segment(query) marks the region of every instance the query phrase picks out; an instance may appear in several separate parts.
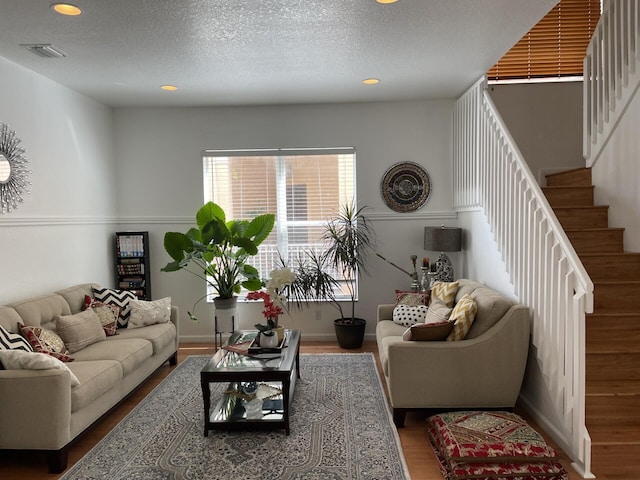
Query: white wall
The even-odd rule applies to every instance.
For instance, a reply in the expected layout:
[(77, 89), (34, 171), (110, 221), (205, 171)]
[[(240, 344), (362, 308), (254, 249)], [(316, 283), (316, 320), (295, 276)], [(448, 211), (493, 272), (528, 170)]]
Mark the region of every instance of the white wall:
[(93, 281), (106, 284), (113, 283), (111, 237), (115, 224), (115, 177), (112, 142), (113, 134), (111, 109), (72, 91), (0, 57), (0, 121), (7, 123), (21, 140), (29, 162), (31, 191), (15, 211), (0, 216), (0, 305), (29, 296), (45, 293), (77, 283)]
[[(159, 270), (170, 260), (161, 245), (165, 231), (185, 231), (195, 223), (194, 214), (203, 201), (201, 150), (209, 149), (355, 146), (357, 154), (357, 183), (360, 205), (367, 204), (378, 236), (378, 252), (401, 266), (410, 269), (409, 255), (427, 256), (422, 247), (424, 225), (456, 225), (456, 215), (452, 212), (451, 177), (451, 100), (409, 102), (221, 108), (120, 108), (114, 110), (119, 214), (122, 229), (150, 230), (153, 297), (171, 296), (181, 310), (181, 336), (183, 341), (209, 339), (213, 331), (211, 314), (205, 315), (207, 308), (198, 309), (203, 323), (194, 325), (186, 315), (195, 300), (204, 295), (204, 285), (184, 272), (164, 273)], [(432, 195), (426, 205), (415, 213), (397, 214), (385, 206), (379, 191), (381, 178), (390, 166), (403, 160), (421, 163), (430, 174), (433, 186)], [(395, 288), (409, 288), (410, 278), (373, 255), (370, 260), (371, 274), (362, 278), (357, 314), (368, 320), (367, 334), (374, 334), (377, 304), (393, 302)], [(294, 313), (290, 319), (284, 318), (285, 325), (301, 328), (306, 338), (333, 338), (334, 311), (325, 305)], [(252, 303), (240, 305), (240, 327), (247, 328), (260, 319), (260, 304)]]
[(628, 107), (609, 142), (604, 148), (599, 158), (592, 168), (592, 177), (595, 188), (595, 203), (599, 205), (609, 205), (609, 227), (624, 227), (624, 242), (625, 250), (629, 251), (640, 252), (640, 190), (637, 185), (640, 177), (640, 136), (637, 129), (640, 124), (640, 93), (636, 92), (635, 96)]
[(533, 174), (541, 185), (546, 185), (545, 175), (555, 172), (584, 167), (585, 163), (582, 153), (582, 81), (570, 82), (508, 84), (490, 85), (490, 95), (529, 166)]

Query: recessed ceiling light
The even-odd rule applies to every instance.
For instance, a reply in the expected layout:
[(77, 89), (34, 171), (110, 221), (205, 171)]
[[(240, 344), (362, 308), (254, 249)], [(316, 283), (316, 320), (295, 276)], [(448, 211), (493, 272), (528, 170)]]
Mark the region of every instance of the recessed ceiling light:
[(368, 85), (374, 85), (379, 83), (380, 81), (379, 79), (375, 78), (367, 78), (362, 81), (363, 84)]
[(174, 91), (178, 90), (178, 87), (173, 85), (162, 85), (160, 88), (166, 91)]
[(67, 3), (51, 3), (51, 8), (58, 13), (63, 15), (72, 16), (76, 16), (82, 13), (81, 9), (75, 5)]
[(375, 0), (378, 2), (376, 3), (385, 4), (390, 4), (395, 3), (399, 0)]

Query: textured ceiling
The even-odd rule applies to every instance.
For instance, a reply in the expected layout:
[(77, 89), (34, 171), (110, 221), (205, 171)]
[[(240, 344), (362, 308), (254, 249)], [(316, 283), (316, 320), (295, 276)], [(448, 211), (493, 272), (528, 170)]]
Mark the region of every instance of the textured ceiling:
[[(82, 15), (68, 18), (54, 13), (47, 0), (0, 0), (0, 56), (112, 106), (199, 106), (402, 100), (406, 99), (457, 97), (490, 67), (558, 1), (551, 0), (402, 0), (390, 5), (381, 5), (372, 0), (83, 0), (72, 1), (83, 9)], [(19, 45), (48, 42), (68, 54), (61, 59), (40, 58)], [(377, 86), (365, 86), (360, 82), (369, 76), (382, 79)], [(176, 84), (180, 89), (174, 93), (159, 90), (161, 84)]]

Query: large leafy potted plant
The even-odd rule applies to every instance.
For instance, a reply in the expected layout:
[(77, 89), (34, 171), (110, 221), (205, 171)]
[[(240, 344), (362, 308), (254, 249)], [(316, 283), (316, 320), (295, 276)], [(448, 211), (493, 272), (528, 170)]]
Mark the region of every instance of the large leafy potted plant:
[[(261, 214), (250, 220), (227, 220), (223, 208), (213, 202), (208, 202), (199, 209), (196, 215), (197, 227), (190, 228), (186, 233), (174, 232), (165, 232), (164, 243), (165, 250), (173, 260), (160, 270), (167, 272), (184, 270), (202, 279), (214, 289), (217, 295), (214, 299), (217, 308), (227, 306), (224, 302), (235, 304), (236, 296), (243, 287), (251, 292), (263, 287), (258, 270), (247, 262), (250, 258), (258, 253), (258, 247), (267, 237), (274, 227), (275, 214)], [(190, 317), (197, 322), (197, 318), (192, 312), (188, 312)], [(194, 310), (197, 303), (206, 297), (206, 295), (194, 303)]]
[[(367, 320), (355, 317), (355, 307), (357, 295), (357, 281), (360, 274), (366, 271), (366, 258), (372, 249), (374, 232), (370, 222), (362, 212), (368, 207), (357, 208), (355, 203), (343, 205), (337, 215), (325, 223), (322, 238), (325, 247), (321, 252), (307, 251), (299, 256), (295, 282), (289, 287), (289, 298), (299, 307), (310, 301), (328, 301), (339, 313), (341, 317), (334, 320), (334, 325), (338, 342), (341, 347), (349, 349), (358, 348), (362, 345)], [(340, 288), (349, 297), (349, 309), (344, 309), (343, 302), (335, 294)]]

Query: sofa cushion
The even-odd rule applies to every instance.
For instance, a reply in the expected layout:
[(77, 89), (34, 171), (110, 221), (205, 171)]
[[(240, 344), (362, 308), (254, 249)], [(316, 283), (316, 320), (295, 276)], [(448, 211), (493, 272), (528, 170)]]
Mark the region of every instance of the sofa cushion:
[(128, 328), (137, 328), (162, 323), (166, 323), (170, 321), (171, 309), (171, 296), (152, 301), (147, 301), (135, 299), (129, 301), (130, 312)]
[(0, 350), (20, 350), (28, 352), (33, 352), (34, 350), (32, 346), (22, 335), (15, 333), (10, 332), (0, 325)]
[(424, 323), (427, 315), (428, 307), (425, 305), (419, 305), (413, 306), (402, 304), (394, 306), (393, 315), (393, 322), (403, 326), (408, 327), (417, 323)]
[(53, 369), (69, 371), (71, 378), (71, 386), (79, 385), (79, 380), (62, 361), (50, 355), (38, 352), (28, 352), (20, 350), (0, 350), (0, 362), (6, 370), (44, 370)]
[(152, 346), (154, 355), (161, 351), (168, 345), (173, 344), (175, 345), (176, 337), (176, 330), (175, 325), (171, 322), (167, 323), (159, 324), (133, 329), (119, 329), (117, 337), (111, 337), (107, 338), (107, 342), (116, 341), (123, 339), (131, 339), (135, 338), (144, 339), (150, 342)]
[(456, 295), (458, 289), (459, 283), (458, 281), (454, 282), (447, 282), (437, 281), (432, 285), (431, 295), (432, 301), (438, 299), (445, 303), (447, 307), (451, 308), (454, 306)]
[(72, 360), (70, 353), (59, 335), (51, 330), (45, 329), (41, 327), (26, 326), (18, 323), (19, 330), (30, 343), (34, 351), (50, 355), (64, 362), (68, 362)]
[(17, 323), (23, 321), (18, 314), (13, 308), (2, 306), (0, 306), (0, 326), (4, 327), (7, 332), (18, 333)]
[(94, 298), (103, 303), (115, 305), (120, 307), (120, 316), (118, 320), (118, 326), (121, 328), (127, 328), (130, 312), (129, 301), (137, 299), (136, 295), (130, 291), (105, 288), (97, 288), (93, 288)]
[(464, 340), (471, 327), (476, 315), (477, 309), (476, 302), (468, 295), (464, 295), (456, 304), (449, 318), (455, 321), (454, 327), (447, 339), (450, 341)]
[(140, 363), (151, 357), (153, 353), (153, 348), (151, 342), (147, 340), (131, 338), (125, 339), (119, 336), (109, 337), (107, 341), (103, 341), (92, 344), (82, 349), (74, 355), (76, 361), (105, 360), (114, 360), (120, 363), (122, 370), (122, 375), (126, 376), (139, 367)]
[(23, 324), (31, 326), (38, 326), (52, 330), (56, 330), (55, 321), (55, 317), (59, 315), (71, 315), (70, 306), (62, 296), (55, 294), (42, 295), (44, 296), (30, 298), (10, 304), (9, 306), (15, 309), (18, 314), (21, 318)]
[(106, 336), (99, 318), (93, 310), (89, 309), (73, 315), (63, 316), (56, 316), (56, 322), (57, 330), (70, 352), (75, 353), (89, 345), (104, 340)]
[(458, 290), (456, 294), (456, 302), (460, 300), (463, 296), (467, 294), (471, 294), (476, 289), (484, 286), (483, 284), (473, 280), (467, 279), (460, 279), (459, 282)]
[(75, 285), (55, 292), (53, 292), (63, 297), (68, 304), (72, 313), (77, 313), (85, 309), (84, 302), (85, 295), (92, 296), (93, 294), (92, 287), (99, 287), (95, 284), (87, 283)]
[(98, 398), (121, 381), (123, 377), (122, 368), (120, 362), (113, 360), (96, 360), (92, 361), (75, 361), (69, 365), (69, 369), (75, 374), (79, 381), (79, 385), (71, 389), (71, 410), (74, 412), (88, 405)]
[(474, 338), (483, 334), (496, 324), (505, 314), (513, 304), (510, 300), (492, 289), (483, 286), (476, 289), (472, 292), (471, 297), (476, 303), (477, 307), (476, 317), (470, 330), (466, 338)]

